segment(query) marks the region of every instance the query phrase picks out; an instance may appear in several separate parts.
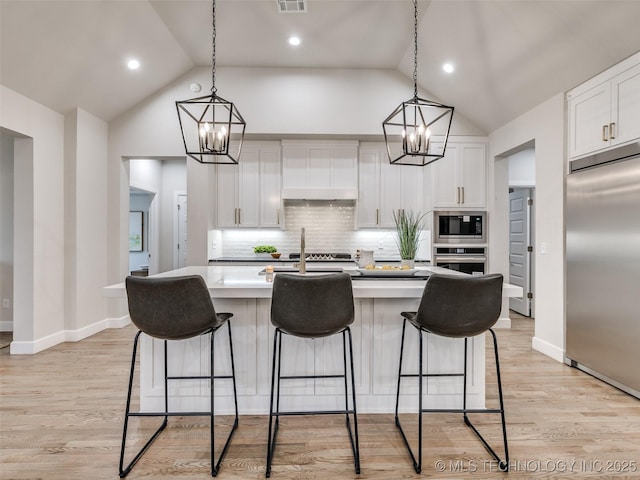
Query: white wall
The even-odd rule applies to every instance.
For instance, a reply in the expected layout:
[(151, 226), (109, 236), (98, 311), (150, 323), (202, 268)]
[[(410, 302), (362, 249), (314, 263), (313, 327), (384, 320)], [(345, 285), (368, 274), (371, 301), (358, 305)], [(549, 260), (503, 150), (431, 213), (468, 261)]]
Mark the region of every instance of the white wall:
[(106, 285), (107, 253), (107, 154), (108, 127), (105, 122), (81, 110), (69, 112), (66, 117), (0, 85), (0, 127), (9, 130), (14, 137), (14, 304), (12, 353), (35, 353), (64, 341), (76, 341), (114, 324), (105, 321), (106, 311), (102, 288)]
[(13, 293), (14, 247), (13, 242), (14, 230), (13, 226), (14, 216), (14, 203), (13, 199), (14, 191), (13, 185), (14, 181), (14, 137), (0, 130), (0, 297), (1, 301), (9, 300), (9, 308), (0, 307), (0, 331), (13, 331)]
[[(248, 135), (266, 135), (272, 138), (319, 135), (335, 138), (345, 135), (380, 139), (382, 135), (381, 123), (392, 110), (413, 94), (411, 81), (394, 70), (337, 69), (243, 68), (222, 68), (217, 71), (216, 84), (219, 94), (234, 102), (246, 120)], [(188, 99), (196, 96), (188, 89), (191, 83), (196, 82), (202, 85), (204, 95), (209, 91), (211, 79), (209, 68), (196, 68), (110, 123), (109, 152), (109, 195), (112, 202), (109, 214), (109, 250), (114, 257), (110, 261), (109, 279), (113, 283), (121, 281), (128, 268), (126, 240), (128, 201), (128, 169), (126, 159), (137, 158), (185, 157), (174, 101)], [(189, 160), (187, 164), (187, 191), (190, 205), (199, 206), (188, 210), (188, 264), (201, 264), (208, 259), (207, 232), (212, 226), (213, 212), (212, 204), (213, 190), (211, 175), (204, 174), (212, 168)], [(485, 136), (484, 132), (459, 115), (455, 115), (451, 134)], [(423, 97), (432, 98), (428, 92), (419, 92)]]
[(103, 321), (106, 315), (106, 304), (101, 288), (106, 285), (107, 246), (106, 239), (107, 192), (106, 170), (108, 126), (104, 121), (80, 109), (65, 114), (65, 183), (64, 187), (65, 203), (65, 340), (78, 340), (105, 328), (98, 324)]
[(60, 342), (64, 337), (64, 200), (63, 194), (64, 156), (63, 148), (64, 136), (64, 116), (33, 101), (5, 87), (0, 85), (0, 126), (23, 136), (14, 142), (14, 215), (14, 340), (11, 346), (11, 353), (33, 353)]
[[(508, 275), (508, 157), (525, 144), (535, 142), (535, 169), (537, 212), (535, 223), (536, 241), (535, 270), (536, 314), (533, 347), (559, 361), (563, 361), (564, 355), (564, 182), (566, 172), (564, 143), (565, 135), (565, 96), (561, 93), (553, 97), (489, 135), (490, 155), (490, 191), (488, 208), (491, 212), (489, 229), (491, 233), (489, 246), (493, 270)], [(540, 246), (546, 243), (547, 253), (541, 255)]]
[(509, 176), (508, 185), (511, 187), (535, 187), (535, 148), (527, 148), (509, 156)]

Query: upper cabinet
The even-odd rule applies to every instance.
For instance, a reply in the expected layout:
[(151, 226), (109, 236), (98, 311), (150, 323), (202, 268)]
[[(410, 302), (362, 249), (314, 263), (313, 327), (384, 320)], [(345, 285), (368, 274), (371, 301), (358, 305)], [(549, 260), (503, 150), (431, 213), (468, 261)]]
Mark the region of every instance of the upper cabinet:
[(282, 159), (283, 165), (282, 182), (282, 196), (286, 199), (357, 199), (358, 180), (358, 141), (307, 141), (285, 140), (282, 144)]
[(381, 227), (390, 228), (395, 226), (393, 213), (399, 210), (418, 212), (424, 213), (424, 169), (420, 167), (390, 165), (385, 145), (380, 143), (362, 143), (359, 152), (359, 176), (357, 222), (358, 228), (366, 228)]
[[(486, 207), (486, 143), (458, 141), (455, 137), (450, 137), (447, 146), (445, 157), (426, 167), (431, 171), (433, 208), (439, 208), (457, 209), (482, 208)], [(442, 149), (441, 144), (435, 147)]]
[(252, 143), (247, 141), (243, 147), (238, 165), (216, 165), (216, 223), (218, 228), (241, 227), (249, 228), (262, 227), (279, 227), (281, 223), (280, 207), (281, 203), (280, 193), (281, 177), (280, 144), (276, 142)]
[(640, 139), (640, 53), (633, 56), (572, 90), (567, 94), (569, 122), (569, 157), (572, 159), (604, 150)]

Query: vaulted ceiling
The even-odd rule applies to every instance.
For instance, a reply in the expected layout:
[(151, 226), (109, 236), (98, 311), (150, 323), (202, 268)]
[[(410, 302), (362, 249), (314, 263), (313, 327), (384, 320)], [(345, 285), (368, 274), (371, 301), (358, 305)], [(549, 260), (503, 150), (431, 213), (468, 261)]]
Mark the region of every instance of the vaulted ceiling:
[[(489, 133), (557, 93), (565, 91), (640, 50), (638, 27), (640, 0), (419, 0), (419, 85)], [(0, 0), (0, 83), (62, 113), (78, 107), (109, 121), (194, 67), (211, 65), (211, 4), (209, 0)], [(306, 14), (279, 13), (276, 0), (217, 0), (217, 66), (396, 69), (407, 76), (408, 97), (412, 92), (413, 58), (413, 9), (411, 0), (309, 0)], [(136, 72), (127, 71), (125, 64), (129, 57), (139, 58), (143, 66)], [(287, 38), (294, 33), (302, 39), (302, 44), (295, 49), (288, 45)], [(443, 73), (441, 66), (448, 61), (456, 66), (454, 74)]]

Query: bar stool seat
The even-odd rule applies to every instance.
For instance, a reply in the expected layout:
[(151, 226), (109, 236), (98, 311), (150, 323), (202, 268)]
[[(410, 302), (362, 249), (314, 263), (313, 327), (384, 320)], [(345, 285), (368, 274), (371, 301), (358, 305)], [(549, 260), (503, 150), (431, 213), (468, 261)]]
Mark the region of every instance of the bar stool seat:
[[(463, 413), (464, 423), (469, 426), (496, 461), (501, 470), (509, 471), (509, 459), (505, 415), (496, 335), (492, 328), (497, 321), (501, 312), (503, 276), (499, 274), (494, 274), (479, 276), (461, 276), (433, 274), (427, 280), (418, 310), (414, 312), (402, 312), (403, 323), (395, 413), (395, 422), (401, 434), (416, 472), (420, 474), (422, 465), (422, 414), (443, 412), (454, 413)], [(467, 364), (468, 338), (482, 334), (489, 331), (493, 337), (499, 401), (499, 408), (467, 409)], [(464, 339), (464, 363), (463, 372), (428, 374), (423, 372), (423, 333), (432, 334), (447, 337)], [(425, 377), (463, 377), (463, 409), (423, 409), (423, 381)], [(399, 400), (401, 380), (407, 377), (418, 378), (418, 444), (417, 459), (408, 441), (399, 419)], [(505, 455), (504, 460), (500, 458), (468, 418), (469, 413), (491, 413), (500, 414)], [(402, 374), (402, 368), (405, 333), (407, 322), (417, 329), (419, 336), (419, 355), (418, 374)]]
[[(355, 473), (360, 474), (360, 465), (352, 339), (350, 327), (354, 320), (354, 306), (351, 279), (350, 274), (342, 273), (333, 275), (310, 276), (279, 274), (274, 277), (271, 310), (271, 322), (275, 326), (273, 354), (271, 392), (268, 435), (266, 477), (270, 478), (280, 416), (299, 415), (344, 414), (354, 458)], [(282, 335), (311, 339), (326, 337), (342, 333), (343, 361), (343, 372), (335, 375), (282, 375)], [(280, 411), (280, 385), (282, 380), (303, 379), (343, 378), (345, 390), (345, 409), (328, 411)], [(349, 351), (352, 407), (349, 406), (347, 356), (346, 339), (348, 335)], [(351, 426), (350, 414), (353, 416), (353, 433)]]
[[(129, 276), (126, 280), (129, 313), (132, 322), (138, 329), (134, 339), (119, 465), (119, 477), (125, 477), (167, 425), (168, 416), (210, 416), (210, 435), (211, 475), (216, 476), (238, 424), (238, 407), (230, 319), (233, 313), (216, 313), (206, 283), (200, 275), (179, 277), (149, 278)], [(164, 412), (130, 412), (137, 349), (141, 333), (164, 341)], [(167, 356), (168, 341), (173, 341), (189, 339), (201, 335), (210, 335), (210, 356), (209, 375), (185, 376), (168, 376)], [(169, 411), (168, 380), (208, 380), (210, 387), (210, 410), (202, 412)], [(235, 408), (235, 418), (225, 444), (216, 463), (214, 448), (214, 382), (218, 379), (232, 379)], [(124, 466), (128, 424), (130, 417), (157, 417), (165, 417), (160, 426), (128, 464)], [(228, 327), (231, 375), (215, 375), (214, 364), (214, 341), (216, 332), (226, 323)]]

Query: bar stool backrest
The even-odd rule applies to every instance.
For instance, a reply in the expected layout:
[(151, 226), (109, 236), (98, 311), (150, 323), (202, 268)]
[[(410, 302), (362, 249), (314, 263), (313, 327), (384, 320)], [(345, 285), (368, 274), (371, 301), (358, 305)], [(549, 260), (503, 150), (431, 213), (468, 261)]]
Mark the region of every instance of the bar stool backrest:
[(313, 276), (306, 276), (286, 274), (278, 274), (274, 277), (271, 310), (271, 321), (274, 326), (289, 334), (301, 337), (312, 338), (325, 337), (339, 332), (354, 322), (354, 307), (351, 277), (347, 272), (329, 275)]
[(485, 332), (497, 322), (501, 311), (503, 278), (502, 274), (492, 274), (480, 276), (461, 276), (433, 274), (427, 280), (415, 320), (424, 329), (435, 334), (448, 337), (470, 337)]
[(129, 276), (126, 280), (126, 286), (130, 318), (137, 328), (143, 332), (155, 338), (174, 340), (190, 338), (201, 334), (217, 325), (217, 316), (207, 286), (203, 278), (197, 274), (192, 276), (155, 278), (135, 277)]

